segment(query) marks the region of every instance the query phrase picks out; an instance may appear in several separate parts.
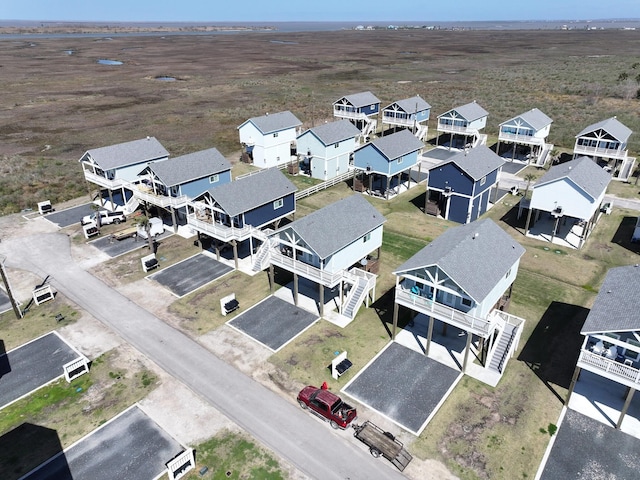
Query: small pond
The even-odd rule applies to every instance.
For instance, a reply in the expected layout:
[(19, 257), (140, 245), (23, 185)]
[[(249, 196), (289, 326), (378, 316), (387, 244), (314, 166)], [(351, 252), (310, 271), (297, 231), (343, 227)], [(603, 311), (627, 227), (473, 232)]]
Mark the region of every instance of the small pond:
[(176, 81), (176, 79), (175, 77), (167, 76), (156, 76), (155, 79), (159, 81), (170, 82)]
[(122, 61), (107, 59), (100, 59), (96, 62), (99, 64), (104, 65), (122, 65), (123, 63)]

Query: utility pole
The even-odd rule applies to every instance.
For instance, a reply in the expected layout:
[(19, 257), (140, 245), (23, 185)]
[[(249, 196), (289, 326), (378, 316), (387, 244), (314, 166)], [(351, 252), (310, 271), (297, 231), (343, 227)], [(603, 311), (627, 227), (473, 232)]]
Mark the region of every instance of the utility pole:
[(5, 286), (6, 291), (17, 319), (22, 319), (23, 317), (22, 313), (18, 305), (18, 304), (13, 295), (5, 269), (4, 262), (7, 258), (4, 256), (0, 256), (0, 275)]

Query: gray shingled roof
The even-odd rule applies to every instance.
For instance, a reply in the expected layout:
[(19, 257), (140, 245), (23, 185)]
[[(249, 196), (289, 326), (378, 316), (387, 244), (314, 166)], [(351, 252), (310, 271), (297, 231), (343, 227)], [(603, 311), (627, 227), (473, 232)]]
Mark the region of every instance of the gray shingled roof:
[(254, 124), (262, 134), (268, 134), (300, 126), (302, 123), (294, 114), (289, 111), (285, 111), (273, 114), (267, 114), (263, 116), (251, 118), (237, 128), (240, 128), (247, 123), (250, 122)]
[(297, 189), (278, 168), (270, 168), (219, 186), (212, 188), (208, 191), (210, 195), (228, 215), (235, 216), (244, 213), (295, 192)]
[[(326, 123), (308, 130), (310, 132), (318, 138), (325, 146), (334, 144), (348, 139), (352, 139), (360, 134), (360, 130), (349, 121), (345, 119)], [(308, 132), (305, 132), (301, 135), (303, 135)]]
[(632, 132), (632, 130), (627, 127), (619, 121), (618, 121), (616, 117), (611, 117), (611, 118), (598, 122), (587, 127), (575, 136), (577, 138), (601, 129), (605, 131), (622, 143), (626, 143)]
[(478, 303), (482, 302), (495, 286), (506, 274), (520, 257), (525, 253), (525, 249), (491, 219), (483, 219), (464, 225), (450, 228), (404, 263), (393, 274), (400, 275), (416, 269), (436, 265)]
[(353, 106), (357, 108), (371, 105), (380, 103), (380, 100), (374, 95), (371, 92), (367, 91), (348, 95), (340, 98), (336, 103), (343, 99), (345, 99)]
[(483, 117), (488, 116), (488, 112), (478, 104), (474, 101), (465, 105), (460, 106), (450, 110), (438, 116), (439, 118), (445, 115), (450, 112), (455, 111), (463, 118), (468, 122), (471, 122)]
[(147, 137), (144, 139), (136, 140), (119, 144), (88, 150), (85, 155), (87, 154), (105, 171), (136, 164), (148, 162), (169, 156), (168, 152), (155, 137)]
[(428, 170), (432, 170), (440, 167), (451, 162), (455, 164), (475, 181), (479, 180), (502, 166), (505, 162), (500, 156), (484, 145), (469, 149), (465, 152), (461, 152)]
[(640, 267), (636, 265), (619, 267), (610, 269), (607, 274), (598, 294), (581, 330), (584, 335), (593, 333), (612, 332), (635, 331), (640, 330), (640, 309), (638, 305), (638, 298), (640, 298)]
[(553, 120), (537, 108), (534, 108), (526, 112), (501, 123), (500, 126), (513, 121), (520, 118), (537, 131), (538, 131), (545, 127), (553, 122)]
[(207, 177), (231, 169), (231, 165), (216, 148), (213, 148), (173, 158), (158, 162), (151, 162), (148, 166), (165, 186), (169, 187), (186, 183), (195, 180)]
[(408, 114), (412, 114), (425, 110), (430, 109), (431, 105), (419, 96), (418, 95), (413, 97), (397, 101), (384, 108), (385, 110), (391, 107), (395, 104), (402, 110)]
[(313, 212), (306, 216), (291, 223), (279, 230), (293, 229), (316, 254), (322, 259), (326, 258), (362, 237), (381, 225), (387, 220), (360, 194), (354, 194), (341, 200)]
[[(380, 151), (388, 160), (394, 160), (400, 157), (414, 152), (424, 147), (423, 142), (418, 139), (408, 129), (404, 129), (390, 135), (376, 138), (369, 143)], [(358, 149), (364, 148), (368, 145), (366, 144)]]
[(534, 190), (546, 184), (565, 178), (569, 179), (594, 199), (597, 199), (606, 189), (611, 179), (611, 175), (604, 170), (588, 157), (583, 156), (573, 160), (557, 165), (551, 167), (533, 186)]

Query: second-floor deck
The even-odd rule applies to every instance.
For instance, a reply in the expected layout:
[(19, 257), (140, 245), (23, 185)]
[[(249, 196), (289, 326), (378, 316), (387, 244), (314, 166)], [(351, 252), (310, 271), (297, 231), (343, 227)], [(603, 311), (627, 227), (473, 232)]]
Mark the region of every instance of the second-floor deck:
[(172, 207), (175, 208), (179, 208), (184, 207), (189, 199), (187, 196), (183, 195), (175, 197), (164, 195), (160, 195), (155, 193), (148, 187), (137, 184), (133, 184), (129, 187), (132, 189), (134, 196), (140, 200), (162, 208)]
[(415, 118), (403, 116), (398, 116), (384, 112), (383, 114), (382, 121), (385, 124), (403, 126), (407, 127), (411, 127), (418, 126), (427, 121), (427, 119), (423, 120), (422, 123), (415, 120)]
[(640, 388), (640, 369), (637, 368), (637, 362), (626, 361), (626, 363), (620, 362), (618, 358), (614, 359), (593, 352), (586, 349), (582, 349), (578, 359), (577, 366), (634, 389)]
[(251, 226), (237, 227), (229, 226), (213, 221), (209, 218), (199, 218), (196, 214), (190, 213), (187, 216), (187, 224), (192, 228), (204, 234), (221, 241), (228, 242), (233, 240), (240, 241), (246, 240), (251, 236), (255, 229)]
[(604, 148), (595, 147), (576, 144), (574, 147), (574, 154), (577, 155), (593, 156), (606, 158), (623, 160), (627, 159), (628, 155), (628, 151), (624, 149), (620, 148), (616, 149)]
[(441, 122), (438, 122), (437, 129), (440, 132), (449, 133), (470, 135), (474, 135), (478, 133), (478, 129), (467, 125), (457, 125), (449, 124)]
[(543, 146), (545, 142), (544, 138), (528, 135), (508, 133), (500, 131), (498, 141), (513, 142), (525, 145), (534, 145)]
[(126, 186), (129, 183), (126, 181), (118, 178), (110, 179), (103, 175), (99, 175), (87, 169), (83, 169), (85, 178), (87, 181), (100, 186), (106, 188), (113, 190)]
[(363, 112), (355, 110), (350, 110), (339, 108), (334, 107), (333, 111), (334, 117), (349, 119), (366, 120), (377, 116), (377, 111), (369, 115)]

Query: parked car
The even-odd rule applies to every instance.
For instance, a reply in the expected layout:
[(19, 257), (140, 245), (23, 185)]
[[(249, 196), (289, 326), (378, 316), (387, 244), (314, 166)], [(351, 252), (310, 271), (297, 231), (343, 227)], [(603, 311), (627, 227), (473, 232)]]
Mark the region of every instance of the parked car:
[(119, 224), (126, 221), (126, 216), (121, 212), (110, 212), (105, 210), (101, 210), (90, 215), (84, 216), (81, 221), (81, 224), (84, 226), (92, 223), (97, 225), (97, 216), (100, 216), (101, 225), (105, 225), (114, 223)]
[(324, 420), (329, 422), (333, 429), (341, 428), (345, 430), (357, 417), (357, 413), (356, 409), (345, 402), (337, 395), (327, 389), (323, 389), (312, 386), (307, 386), (300, 391), (297, 398), (299, 405), (304, 409), (308, 409), (313, 413)]
[[(164, 227), (163, 223), (161, 219), (157, 217), (153, 217), (148, 219), (150, 226), (150, 234), (152, 237), (156, 237), (164, 233)], [(138, 225), (137, 235), (143, 239), (147, 239), (147, 233), (146, 229), (142, 225)]]

